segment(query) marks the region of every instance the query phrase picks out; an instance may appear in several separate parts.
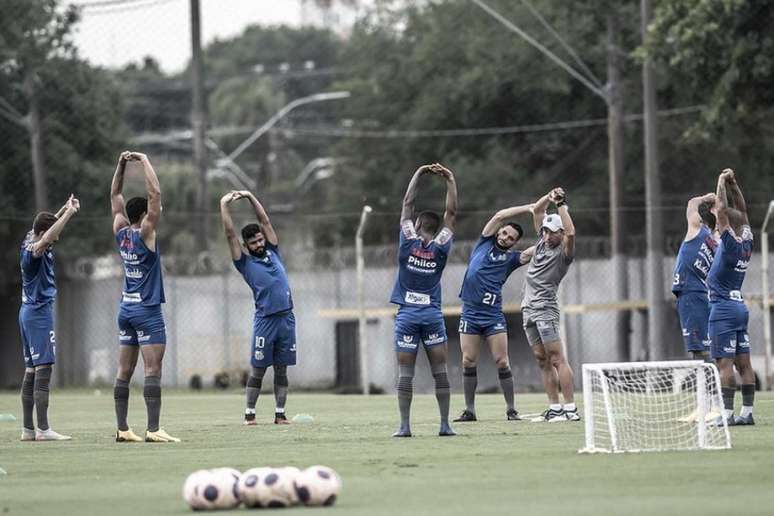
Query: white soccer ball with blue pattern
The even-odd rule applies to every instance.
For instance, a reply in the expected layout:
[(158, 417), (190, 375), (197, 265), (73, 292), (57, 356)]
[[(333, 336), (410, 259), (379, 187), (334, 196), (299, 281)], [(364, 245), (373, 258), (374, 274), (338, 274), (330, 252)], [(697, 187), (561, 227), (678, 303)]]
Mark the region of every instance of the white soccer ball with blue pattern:
[(183, 498), (193, 510), (223, 509), (229, 509), (237, 507), (240, 501), (237, 495), (236, 486), (240, 475), (239, 471), (231, 468), (218, 468), (210, 470), (200, 470), (193, 473), (186, 479), (183, 488)]
[(208, 508), (204, 500), (201, 498), (199, 486), (205, 485), (210, 474), (208, 470), (199, 470), (190, 474), (185, 480), (182, 493), (184, 501), (194, 510), (202, 510)]
[(251, 468), (244, 472), (240, 477), (237, 486), (237, 491), (239, 498), (245, 506), (250, 508), (263, 507), (263, 501), (262, 497), (265, 491), (262, 486), (263, 480), (272, 470), (272, 468), (267, 467)]
[(329, 506), (334, 504), (341, 490), (342, 483), (340, 477), (333, 469), (326, 466), (316, 465), (308, 468), (301, 472), (297, 477), (295, 481), (295, 488), (299, 501), (305, 505), (310, 506)]

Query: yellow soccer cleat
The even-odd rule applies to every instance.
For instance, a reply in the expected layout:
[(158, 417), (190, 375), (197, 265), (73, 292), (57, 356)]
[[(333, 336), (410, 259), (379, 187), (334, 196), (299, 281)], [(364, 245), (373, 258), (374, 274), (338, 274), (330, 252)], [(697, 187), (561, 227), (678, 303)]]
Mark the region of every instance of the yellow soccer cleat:
[(143, 442), (142, 438), (134, 433), (130, 427), (129, 429), (125, 431), (117, 430), (116, 435), (116, 442)]
[(160, 428), (157, 432), (146, 431), (145, 442), (181, 442), (180, 438), (173, 437), (168, 434), (162, 429)]

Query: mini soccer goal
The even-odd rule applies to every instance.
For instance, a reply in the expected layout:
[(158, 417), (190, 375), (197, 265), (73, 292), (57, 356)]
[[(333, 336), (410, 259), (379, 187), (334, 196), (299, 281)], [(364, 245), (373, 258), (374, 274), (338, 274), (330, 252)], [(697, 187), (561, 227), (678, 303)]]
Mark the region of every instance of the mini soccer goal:
[(586, 453), (643, 452), (647, 451), (727, 449), (731, 447), (729, 432), (723, 417), (720, 379), (716, 365), (695, 361), (664, 361), (656, 362), (583, 364), (583, 383), (586, 447), (579, 452)]

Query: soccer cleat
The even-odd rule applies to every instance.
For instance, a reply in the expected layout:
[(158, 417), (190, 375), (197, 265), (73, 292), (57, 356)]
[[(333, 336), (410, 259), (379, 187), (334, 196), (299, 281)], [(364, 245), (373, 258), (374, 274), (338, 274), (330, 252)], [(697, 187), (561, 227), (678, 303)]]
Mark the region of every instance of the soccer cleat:
[(452, 429), (448, 422), (442, 422), (440, 426), (439, 432), (438, 436), (457, 436), (456, 432)]
[(20, 440), (23, 441), (35, 441), (36, 437), (35, 430), (31, 429), (23, 428)]
[(517, 421), (522, 420), (522, 419), (519, 414), (515, 409), (511, 409), (507, 410), (506, 415), (508, 421)]
[(257, 425), (256, 417), (254, 413), (250, 414), (245, 414), (244, 416), (244, 420), (243, 424), (246, 426), (253, 426)]
[(565, 409), (563, 410), (565, 417), (568, 421), (580, 421), (581, 419), (580, 414), (579, 416), (578, 411), (576, 407), (575, 409), (571, 410), (567, 410)]
[(274, 424), (278, 424), (285, 425), (290, 424), (290, 423), (284, 413), (275, 413), (275, 415)]
[(754, 421), (752, 413), (748, 414), (750, 415), (744, 416), (734, 416), (734, 426), (748, 426), (755, 425), (755, 421)]
[(465, 409), (458, 418), (454, 419), (453, 422), (472, 422), (477, 421), (477, 418), (474, 412)]
[(733, 426), (737, 425), (734, 414), (729, 417), (725, 419), (723, 415), (719, 415), (709, 424), (719, 427), (724, 427), (724, 418), (726, 426)]
[(73, 439), (71, 436), (63, 435), (56, 432), (50, 428), (44, 431), (42, 430), (36, 430), (35, 435), (35, 441), (65, 441)]
[(143, 442), (143, 439), (139, 436), (135, 434), (131, 428), (130, 428), (125, 431), (117, 430), (116, 435), (116, 442)]
[(409, 426), (407, 425), (405, 426), (401, 425), (401, 426), (396, 432), (392, 434), (392, 437), (396, 437), (400, 438), (407, 437), (412, 437), (412, 434)]
[(565, 415), (563, 409), (555, 410), (548, 407), (541, 415), (537, 417), (532, 419), (532, 422), (551, 422), (568, 421)]
[(180, 442), (182, 441), (178, 438), (173, 437), (168, 434), (161, 428), (155, 432), (147, 431), (146, 430), (145, 439), (146, 442)]

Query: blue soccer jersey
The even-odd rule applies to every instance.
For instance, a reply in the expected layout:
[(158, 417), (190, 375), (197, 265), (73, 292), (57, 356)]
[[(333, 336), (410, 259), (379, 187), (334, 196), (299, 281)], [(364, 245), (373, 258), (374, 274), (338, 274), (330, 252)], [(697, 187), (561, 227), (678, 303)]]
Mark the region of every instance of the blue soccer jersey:
[(714, 260), (716, 249), (718, 245), (714, 239), (711, 230), (703, 223), (698, 233), (694, 238), (682, 242), (678, 253), (673, 276), (672, 292), (677, 296), (683, 292), (707, 292), (707, 277)]
[(141, 238), (140, 230), (127, 226), (118, 231), (116, 239), (125, 270), (122, 294), (121, 306), (154, 306), (165, 302), (160, 255), (157, 241), (155, 250), (149, 250)]
[(450, 229), (444, 227), (436, 237), (426, 245), (417, 234), (411, 220), (405, 220), (401, 226), (398, 260), (398, 275), (391, 295), (390, 302), (405, 307), (430, 307), (441, 308), (441, 288), (440, 281), (452, 244), (452, 233)]
[(741, 289), (752, 253), (753, 241), (753, 235), (749, 226), (744, 225), (741, 238), (737, 239), (732, 229), (726, 229), (721, 236), (721, 240), (707, 278), (710, 302), (715, 302), (725, 300), (742, 301)]
[(520, 260), (521, 251), (502, 250), (496, 246), (496, 235), (491, 236), (481, 236), (472, 252), (468, 267), (465, 273), (459, 297), (463, 300), (464, 304), (482, 307), (489, 307), (498, 312), (502, 310), (502, 288), (512, 272), (522, 265)]
[(286, 271), (278, 247), (266, 241), (266, 249), (263, 257), (256, 257), (243, 251), (239, 259), (233, 262), (235, 267), (241, 274), (253, 293), (255, 305), (255, 317), (264, 317), (293, 309), (293, 303)]
[(55, 280), (53, 251), (49, 248), (45, 250), (41, 256), (35, 257), (33, 253), (33, 235), (30, 231), (21, 246), (20, 258), (22, 281), (22, 304), (34, 307), (42, 306), (53, 302), (57, 292)]

